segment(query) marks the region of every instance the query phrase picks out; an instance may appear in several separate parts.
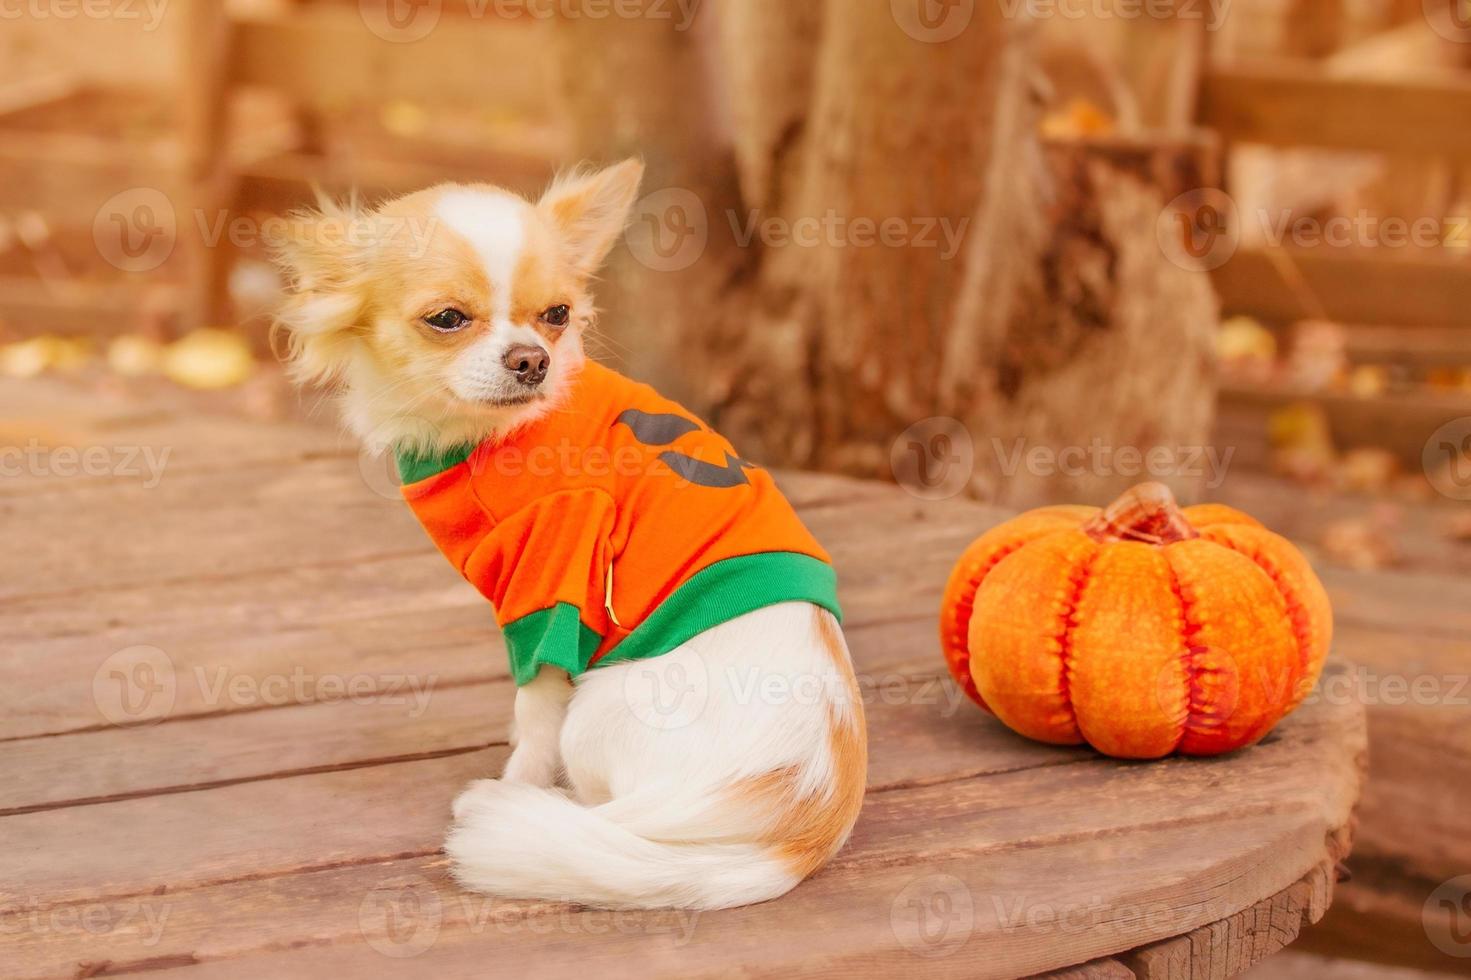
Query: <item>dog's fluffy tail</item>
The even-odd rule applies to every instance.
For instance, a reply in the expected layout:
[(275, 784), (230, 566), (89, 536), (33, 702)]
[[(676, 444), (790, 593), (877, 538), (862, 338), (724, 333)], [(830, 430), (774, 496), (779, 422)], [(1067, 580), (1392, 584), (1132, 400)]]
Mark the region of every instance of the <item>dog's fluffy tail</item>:
[(711, 909), (739, 906), (772, 899), (791, 889), (804, 876), (773, 848), (719, 833), (712, 825), (709, 840), (666, 842), (639, 835), (637, 825), (663, 822), (660, 815), (679, 803), (649, 792), (601, 806), (583, 807), (558, 791), (495, 780), (483, 780), (469, 786), (455, 803), (456, 825), (445, 843), (458, 881), (469, 889), (509, 897), (560, 900), (607, 908), (676, 908)]

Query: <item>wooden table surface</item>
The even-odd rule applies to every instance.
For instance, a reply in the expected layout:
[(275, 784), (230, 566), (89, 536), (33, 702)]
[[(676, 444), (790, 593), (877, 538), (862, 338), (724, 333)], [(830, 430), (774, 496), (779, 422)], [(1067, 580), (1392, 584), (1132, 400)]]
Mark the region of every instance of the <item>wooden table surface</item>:
[[(868, 800), (851, 843), (825, 871), (775, 903), (715, 913), (610, 913), (468, 895), (451, 883), (439, 847), (456, 790), (502, 765), (513, 691), (490, 609), (435, 551), (394, 493), (384, 465), (364, 461), (345, 439), (318, 427), (255, 423), (88, 397), (54, 383), (9, 384), (0, 393), (0, 445), (32, 448), (24, 461), (11, 453), (0, 491), (7, 559), (0, 567), (0, 631), (5, 681), (0, 737), (0, 974), (18, 978), (178, 972), (191, 976), (573, 976), (584, 978), (782, 974), (862, 976), (1230, 976), (1290, 941), (1331, 902), (1334, 864), (1345, 854), (1365, 761), (1364, 707), (1354, 698), (1314, 697), (1258, 747), (1223, 759), (1125, 763), (1021, 740), (964, 700), (945, 677), (934, 633), (939, 590), (958, 550), (1004, 514), (970, 502), (924, 502), (892, 486), (793, 473), (781, 481), (838, 566), (847, 631), (865, 691), (871, 742)], [(1373, 575), (1330, 582), (1336, 602), (1376, 602)], [(90, 450), (96, 473), (78, 475)], [(84, 451), (72, 467), (62, 446)]]

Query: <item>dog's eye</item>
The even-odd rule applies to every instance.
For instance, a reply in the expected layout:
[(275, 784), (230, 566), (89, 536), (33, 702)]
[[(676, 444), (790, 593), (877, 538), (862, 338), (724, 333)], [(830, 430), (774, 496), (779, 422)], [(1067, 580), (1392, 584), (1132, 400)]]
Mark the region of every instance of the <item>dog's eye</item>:
[(557, 305), (546, 310), (542, 315), (542, 319), (551, 326), (564, 326), (568, 323), (570, 311), (568, 305)]
[(453, 332), (461, 329), (471, 321), (471, 317), (453, 308), (443, 310), (425, 318), (425, 322), (436, 330), (443, 332)]

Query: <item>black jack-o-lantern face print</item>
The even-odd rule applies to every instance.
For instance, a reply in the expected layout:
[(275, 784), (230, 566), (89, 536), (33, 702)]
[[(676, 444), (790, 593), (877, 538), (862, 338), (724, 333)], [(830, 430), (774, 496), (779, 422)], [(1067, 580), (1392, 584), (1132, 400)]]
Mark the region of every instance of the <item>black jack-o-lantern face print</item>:
[[(670, 448), (659, 455), (659, 460), (688, 482), (699, 486), (720, 489), (732, 488), (750, 484), (745, 471), (754, 465), (726, 451), (726, 462), (723, 466), (709, 463)], [(613, 424), (625, 424), (642, 444), (652, 446), (669, 445), (692, 433), (703, 431), (697, 423), (681, 415), (669, 413), (647, 413), (637, 409), (628, 409), (619, 415)]]

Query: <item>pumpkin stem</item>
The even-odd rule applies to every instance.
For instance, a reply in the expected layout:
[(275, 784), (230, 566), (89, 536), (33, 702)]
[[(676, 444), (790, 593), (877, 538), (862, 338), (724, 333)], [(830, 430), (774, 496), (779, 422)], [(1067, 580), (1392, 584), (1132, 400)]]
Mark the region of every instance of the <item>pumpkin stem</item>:
[(1137, 541), (1158, 546), (1199, 537), (1198, 533), (1184, 516), (1169, 488), (1159, 482), (1147, 482), (1132, 487), (1083, 526), (1083, 531), (1098, 542)]

